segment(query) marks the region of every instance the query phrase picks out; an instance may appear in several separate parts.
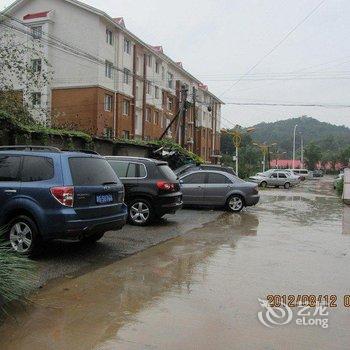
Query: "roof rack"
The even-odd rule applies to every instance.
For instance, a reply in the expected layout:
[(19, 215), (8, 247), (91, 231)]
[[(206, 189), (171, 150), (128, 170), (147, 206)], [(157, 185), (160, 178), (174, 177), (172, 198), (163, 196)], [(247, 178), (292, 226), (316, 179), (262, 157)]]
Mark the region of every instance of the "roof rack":
[(85, 150), (81, 149), (77, 150), (72, 150), (64, 149), (61, 151), (68, 152), (76, 152), (88, 154), (95, 155), (101, 155), (97, 152), (92, 150)]
[(39, 151), (46, 152), (44, 151), (49, 152), (59, 153), (62, 151), (61, 150), (55, 147), (49, 146), (42, 146), (22, 145), (14, 145), (12, 146), (0, 146), (0, 151), (9, 151), (13, 150), (26, 151), (36, 151), (41, 152)]

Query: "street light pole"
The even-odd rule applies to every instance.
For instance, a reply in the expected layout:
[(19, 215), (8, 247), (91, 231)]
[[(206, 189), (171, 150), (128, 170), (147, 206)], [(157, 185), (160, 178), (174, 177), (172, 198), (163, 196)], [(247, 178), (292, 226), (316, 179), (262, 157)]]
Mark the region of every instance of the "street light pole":
[(304, 168), (304, 149), (303, 142), (304, 144), (303, 140), (303, 136), (301, 134), (301, 167)]
[(297, 124), (294, 126), (293, 141), (293, 153), (292, 168), (293, 170), (295, 167), (295, 143), (296, 133), (296, 129), (298, 125)]

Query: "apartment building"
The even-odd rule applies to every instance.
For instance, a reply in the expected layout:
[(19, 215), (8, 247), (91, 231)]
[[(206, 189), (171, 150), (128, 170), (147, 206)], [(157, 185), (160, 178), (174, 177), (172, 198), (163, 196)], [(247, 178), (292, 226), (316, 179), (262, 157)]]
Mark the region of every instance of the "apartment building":
[[(42, 90), (28, 93), (23, 97), (33, 105), (33, 116), (38, 105), (48, 110), (50, 118), (41, 122), (57, 124), (90, 133), (99, 137), (137, 139), (158, 139), (178, 113), (184, 97), (182, 91), (184, 87), (188, 90), (186, 107), (185, 140), (181, 139), (183, 126), (179, 117), (173, 124), (165, 136), (185, 145), (185, 147), (201, 156), (207, 161), (216, 162), (220, 152), (221, 101), (209, 91), (208, 87), (184, 69), (181, 62), (175, 62), (163, 52), (162, 46), (154, 46), (147, 44), (127, 29), (122, 17), (114, 18), (99, 10), (76, 0), (17, 0), (4, 11), (5, 30), (12, 30), (23, 42), (23, 38), (34, 45), (40, 45), (43, 57), (38, 58), (41, 69), (51, 69), (53, 73), (52, 82)], [(47, 68), (45, 62), (50, 63)]]

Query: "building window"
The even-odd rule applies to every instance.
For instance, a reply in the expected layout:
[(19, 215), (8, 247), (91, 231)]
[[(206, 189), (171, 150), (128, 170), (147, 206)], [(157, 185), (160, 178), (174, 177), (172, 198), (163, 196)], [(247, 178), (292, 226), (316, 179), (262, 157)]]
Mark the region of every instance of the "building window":
[(112, 74), (113, 64), (111, 62), (107, 61), (105, 61), (105, 76), (109, 78), (112, 78)]
[(152, 65), (152, 56), (151, 55), (147, 55), (147, 64), (150, 68)]
[(150, 108), (146, 108), (146, 122), (151, 122), (151, 110)]
[(151, 95), (151, 82), (149, 81), (147, 81), (147, 94)]
[(159, 74), (160, 72), (160, 62), (158, 61), (156, 61), (155, 68), (156, 73)]
[(131, 52), (131, 44), (130, 40), (126, 39), (124, 39), (124, 51), (125, 53), (130, 54)]
[(122, 135), (124, 139), (130, 139), (130, 131), (126, 130), (123, 130), (123, 135)]
[(157, 86), (155, 86), (155, 98), (158, 99), (159, 97), (159, 87)]
[(167, 74), (167, 87), (171, 89), (173, 89), (173, 74), (169, 72)]
[(31, 30), (32, 36), (34, 39), (38, 39), (42, 38), (42, 26), (35, 26), (31, 27)]
[(113, 44), (113, 34), (111, 30), (107, 29), (106, 30), (106, 42), (111, 45)]
[(111, 111), (112, 109), (112, 100), (113, 100), (111, 95), (107, 95), (106, 93), (104, 100), (104, 107), (105, 111)]
[(163, 82), (165, 78), (165, 69), (162, 65), (162, 76), (161, 74), (162, 77)]
[(33, 107), (36, 107), (41, 106), (41, 93), (37, 92), (31, 94), (31, 102)]
[(169, 111), (173, 111), (173, 99), (172, 97), (168, 97), (167, 102), (167, 108)]
[(155, 111), (154, 116), (154, 124), (159, 125), (160, 120), (159, 119), (159, 111)]
[(104, 131), (104, 137), (108, 139), (112, 139), (113, 137), (113, 133), (112, 128), (108, 127), (110, 128), (105, 128)]
[(123, 80), (125, 84), (129, 84), (129, 80), (130, 74), (131, 73), (129, 69), (124, 68), (124, 75)]
[(124, 100), (123, 103), (123, 115), (128, 116), (129, 116), (130, 110), (130, 101), (126, 100)]
[(33, 59), (31, 62), (32, 69), (33, 73), (40, 73), (42, 69), (42, 63), (41, 59)]

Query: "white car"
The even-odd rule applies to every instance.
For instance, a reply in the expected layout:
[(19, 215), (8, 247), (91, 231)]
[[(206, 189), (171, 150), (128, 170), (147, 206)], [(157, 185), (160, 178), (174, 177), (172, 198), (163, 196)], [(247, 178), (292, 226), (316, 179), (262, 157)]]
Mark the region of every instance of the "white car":
[(298, 176), (290, 173), (292, 172), (279, 170), (274, 169), (274, 171), (266, 172), (261, 175), (258, 175), (250, 177), (249, 180), (258, 184), (259, 186), (264, 188), (269, 187), (278, 187), (283, 186), (286, 190), (292, 186), (299, 184), (300, 180)]

